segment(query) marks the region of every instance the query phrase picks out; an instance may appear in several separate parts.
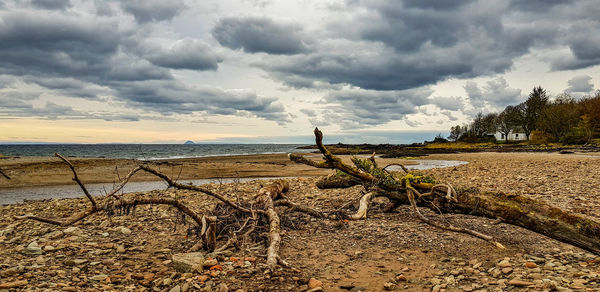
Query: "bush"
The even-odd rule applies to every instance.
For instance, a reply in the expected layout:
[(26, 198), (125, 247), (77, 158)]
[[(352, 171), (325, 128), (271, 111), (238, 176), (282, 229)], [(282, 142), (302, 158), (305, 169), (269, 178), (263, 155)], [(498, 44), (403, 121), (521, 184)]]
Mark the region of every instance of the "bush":
[(551, 141), (551, 136), (543, 131), (535, 130), (531, 132), (530, 137), (529, 143), (534, 145), (549, 144)]

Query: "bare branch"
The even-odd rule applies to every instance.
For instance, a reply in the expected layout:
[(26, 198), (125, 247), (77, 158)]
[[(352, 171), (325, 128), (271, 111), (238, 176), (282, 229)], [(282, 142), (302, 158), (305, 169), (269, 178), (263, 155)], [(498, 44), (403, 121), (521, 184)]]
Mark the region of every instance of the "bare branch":
[(0, 170), (0, 175), (4, 177), (9, 180), (11, 179), (8, 175), (3, 172), (1, 168)]
[(119, 197), (115, 194), (119, 191), (126, 185), (131, 177), (140, 170), (141, 170), (141, 167), (138, 166), (130, 171), (121, 181), (119, 185), (118, 185), (105, 196), (108, 197), (113, 197), (117, 199), (119, 199)]
[(286, 199), (282, 199), (284, 200), (278, 200), (274, 202), (275, 206), (285, 206), (290, 207), (290, 211), (299, 211), (307, 214), (317, 218), (324, 218), (326, 217), (323, 213), (319, 211), (306, 206), (303, 206), (292, 202)]
[(290, 160), (295, 162), (304, 164), (315, 167), (316, 168), (325, 168), (332, 169), (336, 167), (330, 163), (326, 161), (317, 162), (306, 158), (303, 155), (299, 154), (291, 153), (287, 155), (290, 159)]
[(217, 193), (215, 193), (207, 189), (202, 188), (198, 186), (182, 184), (175, 182), (170, 178), (166, 175), (146, 165), (141, 165), (140, 168), (145, 171), (150, 173), (162, 179), (167, 183), (169, 187), (173, 187), (179, 189), (189, 190), (201, 192), (208, 195), (213, 197), (223, 202), (237, 210), (243, 212), (247, 213), (251, 213), (250, 210), (242, 207), (229, 200)]
[(55, 152), (55, 156), (59, 158), (65, 162), (69, 166), (72, 171), (74, 176), (73, 180), (77, 182), (91, 203), (93, 207), (94, 208), (98, 207), (97, 206), (96, 202), (88, 191), (85, 186), (78, 177), (77, 173), (72, 163), (68, 160), (59, 154)]
[(497, 247), (501, 249), (506, 248), (498, 242), (492, 237), (470, 229), (458, 227), (449, 224), (447, 225), (443, 225), (439, 223), (424, 216), (418, 209), (417, 204), (415, 198), (415, 194), (419, 195), (419, 192), (415, 189), (409, 186), (407, 188), (407, 192), (410, 203), (414, 213), (415, 213), (420, 220), (428, 224), (444, 230), (447, 230), (455, 232), (468, 234), (479, 238), (487, 241), (493, 244)]

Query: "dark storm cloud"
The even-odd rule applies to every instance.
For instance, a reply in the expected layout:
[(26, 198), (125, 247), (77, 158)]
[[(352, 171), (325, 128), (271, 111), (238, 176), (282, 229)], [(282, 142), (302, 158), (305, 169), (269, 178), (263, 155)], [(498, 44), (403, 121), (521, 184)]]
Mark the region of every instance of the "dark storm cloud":
[(34, 11), (17, 11), (12, 13), (0, 13), (0, 17), (3, 21), (0, 25), (0, 57), (3, 61), (0, 72), (4, 74), (19, 75), (49, 76), (58, 75), (87, 76), (102, 76), (107, 69), (106, 61), (117, 51), (120, 42), (125, 35), (118, 32), (118, 24), (100, 20), (97, 21), (67, 16), (57, 12), (38, 13)]
[(491, 76), (509, 71), (513, 68), (514, 60), (529, 53), (534, 49), (561, 48), (570, 48), (573, 55), (570, 59), (561, 58), (552, 61), (551, 65), (558, 70), (583, 68), (600, 64), (600, 46), (596, 33), (600, 28), (597, 16), (600, 12), (600, 7), (591, 1), (536, 1), (543, 9), (530, 9), (535, 6), (526, 1), (506, 2), (502, 1), (373, 1), (349, 0), (343, 5), (337, 5), (334, 9), (344, 12), (343, 17), (332, 17), (325, 32), (312, 34), (307, 55), (287, 56), (267, 59), (259, 66), (269, 72), (271, 77), (293, 87), (313, 87), (317, 82), (333, 84), (347, 84), (373, 90), (402, 90), (435, 84), (450, 78), (471, 78), (481, 76)]
[(184, 10), (186, 6), (181, 0), (123, 0), (121, 3), (123, 10), (132, 14), (138, 22), (142, 23), (156, 21), (170, 20)]
[(223, 59), (216, 55), (208, 45), (202, 42), (188, 39), (177, 42), (169, 49), (167, 49), (155, 54), (151, 54), (148, 58), (153, 64), (167, 68), (178, 69), (203, 70), (217, 70), (218, 64)]
[(583, 76), (577, 76), (569, 80), (568, 83), (569, 87), (567, 88), (566, 92), (579, 93), (588, 93), (592, 92), (594, 88), (594, 84), (592, 83), (592, 79), (590, 76), (586, 75), (581, 75)]
[(105, 112), (83, 111), (76, 110), (69, 106), (62, 105), (52, 102), (47, 102), (41, 107), (34, 107), (30, 104), (22, 101), (17, 101), (22, 104), (12, 107), (5, 107), (2, 102), (3, 98), (0, 93), (0, 116), (7, 114), (14, 117), (33, 117), (53, 120), (68, 119), (93, 119), (109, 121), (138, 121), (140, 117), (130, 114), (126, 114), (114, 112)]
[[(116, 17), (98, 17), (53, 11), (19, 9), (11, 11), (0, 11), (0, 69), (1, 83), (23, 83), (42, 87), (37, 92), (46, 92), (56, 96), (62, 96), (101, 100), (109, 96), (133, 109), (142, 108), (155, 114), (162, 115), (206, 113), (210, 114), (252, 116), (275, 121), (281, 124), (290, 120), (282, 105), (273, 98), (267, 98), (248, 93), (237, 93), (220, 89), (199, 89), (183, 85), (176, 79), (169, 69), (216, 70), (221, 59), (202, 41), (186, 39), (167, 45), (146, 40), (147, 33), (140, 33), (135, 25), (121, 25), (123, 19)], [(134, 120), (145, 117), (103, 114), (94, 115), (91, 108), (88, 113), (68, 109), (66, 105), (50, 104), (45, 107), (22, 111), (22, 115), (45, 116), (49, 118), (60, 118), (61, 113), (70, 118), (96, 117), (107, 120)], [(19, 99), (11, 106), (25, 108), (30, 102)], [(137, 2), (122, 5), (141, 4)], [(150, 1), (142, 5), (152, 5)]]
[(12, 112), (16, 110), (23, 109), (28, 109), (32, 108), (30, 101), (39, 97), (39, 94), (35, 94), (27, 93), (19, 91), (0, 91), (0, 108), (5, 112)]
[(72, 5), (70, 0), (31, 0), (31, 4), (35, 7), (46, 9), (63, 10), (70, 7)]
[(565, 5), (572, 4), (575, 0), (511, 0), (510, 3), (511, 8), (520, 10), (531, 11), (546, 11), (558, 5)]
[[(574, 70), (588, 67), (600, 64), (600, 43), (600, 39), (584, 34), (577, 37), (572, 37), (572, 40), (569, 46), (572, 56), (557, 58), (552, 64), (552, 68), (555, 70)], [(600, 29), (600, 25), (598, 25), (598, 29)]]
[(243, 49), (245, 52), (254, 53), (262, 52), (270, 54), (279, 54), (288, 55), (302, 53), (307, 50), (305, 45), (302, 40), (300, 27), (292, 24), (278, 23), (270, 19), (266, 18), (246, 17), (248, 18), (223, 18), (217, 23), (212, 32), (213, 36), (218, 40), (221, 45), (234, 49)]
[(123, 97), (132, 107), (141, 108), (163, 114), (190, 114), (196, 112), (202, 112), (217, 115), (229, 115), (252, 116), (277, 121), (280, 125), (289, 122), (289, 118), (281, 104), (277, 103), (276, 99), (261, 97), (251, 91), (226, 90), (210, 87), (189, 87), (180, 83), (161, 80), (148, 80), (134, 83), (115, 83), (113, 87), (117, 89)]
[(433, 92), (430, 89), (417, 89), (401, 91), (382, 91), (360, 90), (356, 89), (335, 91), (329, 94), (323, 98), (323, 103), (327, 105), (324, 111), (318, 112), (311, 110), (304, 110), (304, 113), (313, 117), (309, 119), (313, 125), (327, 125), (332, 123), (339, 124), (346, 129), (361, 128), (384, 124), (394, 120), (402, 120), (406, 118), (406, 115), (417, 113), (417, 107), (426, 104), (428, 101), (427, 97)]

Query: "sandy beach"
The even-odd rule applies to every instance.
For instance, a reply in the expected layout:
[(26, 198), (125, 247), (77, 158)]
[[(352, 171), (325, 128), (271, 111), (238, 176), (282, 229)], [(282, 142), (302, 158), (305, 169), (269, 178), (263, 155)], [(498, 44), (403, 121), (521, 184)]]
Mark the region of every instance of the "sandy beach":
[[(518, 291), (522, 290), (597, 291), (600, 287), (600, 262), (596, 255), (517, 227), (467, 215), (441, 215), (425, 210), (427, 216), (490, 234), (507, 247), (503, 250), (479, 239), (438, 229), (418, 221), (406, 205), (391, 213), (383, 213), (384, 199), (375, 200), (367, 220), (353, 221), (318, 220), (295, 212), (284, 212), (281, 255), (291, 266), (271, 275), (264, 273), (264, 243), (250, 241), (240, 249), (217, 257), (218, 266), (198, 273), (178, 273), (173, 266), (171, 254), (186, 252), (195, 241), (172, 209), (160, 206), (138, 207), (134, 214), (109, 216), (96, 214), (69, 228), (30, 221), (14, 221), (13, 215), (32, 214), (54, 218), (63, 218), (90, 205), (84, 198), (37, 201), (0, 207), (0, 289), (14, 285), (15, 289), (79, 291), (126, 290), (205, 291), (226, 285), (229, 291), (307, 291), (311, 277), (320, 281), (324, 291), (381, 291), (387, 284), (393, 291)], [(431, 155), (423, 159), (462, 160), (470, 163), (461, 166), (423, 171), (455, 186), (522, 194), (544, 201), (595, 220), (600, 220), (600, 171), (600, 155), (540, 153), (469, 153)], [(182, 165), (181, 177), (203, 176), (209, 173), (222, 175), (236, 173), (249, 176), (307, 176), (288, 180), (291, 188), (285, 197), (295, 202), (322, 210), (334, 210), (354, 201), (343, 212), (353, 213), (363, 190), (360, 186), (342, 190), (321, 190), (315, 187), (317, 176), (332, 172), (289, 163), (285, 155), (254, 156), (190, 159), (153, 162), (164, 171), (178, 173)], [(28, 172), (32, 178), (22, 178), (13, 186), (31, 184), (60, 184), (71, 179), (70, 173), (63, 163), (53, 158), (23, 160), (0, 159), (0, 167), (15, 179)], [(84, 180), (113, 179), (116, 162), (122, 176), (135, 162), (115, 160), (72, 159)], [(193, 192), (169, 190), (144, 193), (130, 196), (160, 196), (181, 199), (199, 213), (210, 212), (216, 200)], [(210, 184), (205, 187), (235, 200), (252, 198), (263, 182), (253, 181), (236, 184)], [(27, 254), (28, 247), (34, 242), (41, 250), (40, 254)], [(396, 162), (379, 160), (380, 165)]]
[[(142, 161), (126, 159), (94, 158), (67, 158), (75, 167), (81, 180), (86, 183), (108, 183), (117, 182), (138, 164), (144, 163), (148, 164), (170, 176), (183, 180), (199, 179), (242, 178), (314, 176), (329, 174), (331, 170), (315, 168), (291, 162), (286, 154), (258, 154), (254, 155), (219, 156), (211, 157), (172, 159)], [(0, 188), (10, 188), (75, 184), (72, 180), (73, 174), (67, 165), (57, 157), (0, 157), (0, 169), (12, 178), (8, 180), (1, 178), (0, 183)], [(138, 172), (131, 181), (140, 181), (159, 180), (154, 176)], [(414, 164), (414, 161), (398, 159), (382, 159), (381, 163), (394, 163), (401, 162), (407, 165)], [(320, 154), (307, 154), (310, 159), (320, 160)], [(349, 162), (351, 156), (345, 155), (340, 157)]]

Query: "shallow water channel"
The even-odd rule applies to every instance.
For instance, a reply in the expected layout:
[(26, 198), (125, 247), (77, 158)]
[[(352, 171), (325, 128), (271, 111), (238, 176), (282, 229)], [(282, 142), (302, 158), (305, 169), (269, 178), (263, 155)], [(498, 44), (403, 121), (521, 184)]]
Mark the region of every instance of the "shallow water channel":
[[(20, 203), (26, 200), (38, 200), (56, 198), (74, 198), (83, 197), (83, 193), (77, 184), (69, 185), (47, 186), (18, 188), (0, 189), (0, 205), (4, 205)], [(407, 169), (420, 170), (439, 168), (452, 167), (467, 164), (465, 161), (447, 160), (412, 160), (419, 164), (413, 165), (407, 165)], [(126, 184), (122, 190), (124, 193), (137, 192), (143, 192), (155, 190), (166, 189), (167, 185), (161, 181), (145, 181), (143, 182), (130, 182)], [(212, 183), (222, 183), (243, 182), (257, 180), (278, 179), (275, 177), (267, 177), (263, 178), (233, 178), (211, 179), (187, 180), (178, 181), (183, 184), (189, 184), (200, 185)], [(92, 196), (101, 196), (113, 189), (115, 185), (112, 183), (99, 183), (95, 184), (86, 184), (86, 187)], [(393, 171), (398, 171), (402, 169), (398, 166), (391, 166), (386, 169)]]

